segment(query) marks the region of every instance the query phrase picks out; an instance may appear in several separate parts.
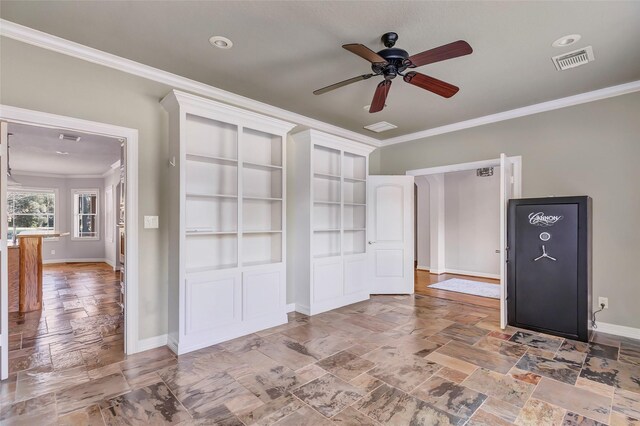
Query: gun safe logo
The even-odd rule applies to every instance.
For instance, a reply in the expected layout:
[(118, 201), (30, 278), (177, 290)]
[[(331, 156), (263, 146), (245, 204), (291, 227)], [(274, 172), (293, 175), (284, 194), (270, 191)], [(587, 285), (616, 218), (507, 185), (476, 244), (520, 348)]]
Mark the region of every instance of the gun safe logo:
[(529, 223), (532, 225), (544, 227), (552, 226), (553, 225), (564, 217), (560, 215), (545, 215), (544, 212), (533, 213), (529, 214)]

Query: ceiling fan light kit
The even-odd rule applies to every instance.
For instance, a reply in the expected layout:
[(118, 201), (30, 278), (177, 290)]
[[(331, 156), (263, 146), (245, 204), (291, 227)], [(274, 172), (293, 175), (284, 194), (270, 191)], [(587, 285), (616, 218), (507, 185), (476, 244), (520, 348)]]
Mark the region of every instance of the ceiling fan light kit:
[(438, 62), (472, 53), (472, 47), (465, 41), (461, 40), (410, 56), (408, 52), (402, 49), (394, 47), (398, 39), (397, 32), (387, 32), (380, 38), (386, 49), (376, 52), (361, 44), (355, 43), (342, 45), (343, 48), (363, 58), (371, 63), (372, 73), (358, 76), (314, 91), (314, 95), (320, 95), (341, 87), (376, 76), (383, 76), (384, 80), (378, 84), (369, 110), (370, 114), (383, 110), (393, 80), (399, 75), (408, 83), (446, 98), (450, 98), (459, 91), (458, 87), (424, 74), (413, 71), (406, 72), (407, 69), (415, 68), (432, 63)]

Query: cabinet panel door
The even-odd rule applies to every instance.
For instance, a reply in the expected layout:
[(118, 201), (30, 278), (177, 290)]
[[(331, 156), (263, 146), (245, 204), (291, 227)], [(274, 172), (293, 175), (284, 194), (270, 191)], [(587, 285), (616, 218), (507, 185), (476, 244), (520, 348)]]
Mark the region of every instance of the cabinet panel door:
[(243, 292), (244, 302), (243, 319), (248, 320), (265, 315), (278, 313), (283, 311), (282, 282), (282, 272), (279, 270), (258, 270), (260, 271), (243, 272)]
[(343, 285), (343, 263), (340, 257), (335, 259), (326, 259), (314, 261), (313, 272), (313, 298), (314, 302), (326, 301), (343, 296), (344, 292)]
[(206, 277), (186, 279), (185, 304), (186, 327), (185, 334), (190, 334), (228, 325), (240, 321), (240, 300), (241, 293), (240, 280), (240, 274), (235, 272)]
[(366, 254), (362, 256), (346, 256), (344, 262), (344, 291), (346, 295), (368, 291), (367, 266), (367, 261)]

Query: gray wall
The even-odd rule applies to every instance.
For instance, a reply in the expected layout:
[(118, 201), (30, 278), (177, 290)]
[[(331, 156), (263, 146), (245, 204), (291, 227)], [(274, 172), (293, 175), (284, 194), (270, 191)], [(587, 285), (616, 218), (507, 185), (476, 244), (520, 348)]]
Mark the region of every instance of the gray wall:
[[(139, 129), (139, 197), (138, 201), (139, 221), (139, 317), (140, 321), (139, 338), (147, 338), (166, 333), (167, 329), (167, 196), (166, 192), (168, 151), (166, 114), (159, 103), (160, 99), (170, 91), (169, 87), (111, 69), (4, 38), (0, 38), (0, 103), (8, 105)], [(159, 215), (160, 229), (143, 229), (143, 215)]]
[(417, 193), (415, 207), (415, 232), (414, 236), (416, 240), (415, 248), (416, 252), (414, 256), (417, 263), (417, 267), (423, 269), (430, 269), (431, 244), (430, 239), (430, 209), (431, 205), (430, 200), (430, 186), (426, 179), (417, 177), (416, 182)]
[(500, 209), (500, 179), (499, 168), (495, 168), (493, 177), (477, 177), (475, 170), (448, 173), (444, 174), (445, 220), (445, 266), (447, 271), (466, 272), (470, 274), (484, 274), (499, 275), (500, 255), (495, 252), (500, 246)]
[(594, 297), (605, 296), (609, 297), (609, 309), (598, 315), (600, 321), (631, 327), (640, 327), (640, 287), (637, 270), (640, 257), (640, 187), (640, 92), (464, 130), (378, 149), (379, 162), (377, 169), (373, 161), (371, 173), (402, 174), (407, 170), (496, 158), (503, 152), (510, 156), (521, 155), (523, 159), (523, 197), (533, 197), (571, 195), (588, 195), (593, 197), (593, 253)]
[[(53, 263), (57, 261), (91, 259), (106, 259), (104, 240), (104, 179), (100, 178), (95, 179), (59, 178), (28, 176), (22, 175), (18, 170), (13, 174), (23, 187), (31, 189), (53, 189), (57, 190), (56, 206), (56, 231), (63, 233), (73, 233), (73, 199), (71, 191), (77, 189), (99, 189), (98, 223), (99, 231), (99, 240), (72, 240), (72, 235), (58, 238), (57, 240), (44, 240), (43, 253), (43, 262), (48, 263)], [(52, 249), (56, 253), (51, 253)]]

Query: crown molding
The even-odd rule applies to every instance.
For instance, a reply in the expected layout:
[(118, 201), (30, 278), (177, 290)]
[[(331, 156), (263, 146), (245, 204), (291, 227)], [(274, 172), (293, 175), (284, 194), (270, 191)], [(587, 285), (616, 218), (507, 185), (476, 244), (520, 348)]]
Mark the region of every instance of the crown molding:
[(640, 80), (570, 96), (498, 113), (480, 117), (447, 125), (382, 140), (380, 145), (383, 147), (430, 137), (447, 133), (521, 117), (554, 110), (627, 94), (640, 91)]
[(371, 137), (236, 94), (171, 73), (80, 44), (9, 21), (0, 18), (0, 35), (46, 49), (124, 72), (226, 103), (292, 122), (298, 125), (318, 130), (375, 147), (383, 147), (430, 137), (484, 125), (595, 101), (640, 91), (640, 80), (583, 93), (476, 118), (382, 140)]
[[(103, 174), (58, 174), (54, 173), (34, 172), (26, 171), (12, 170), (12, 174), (17, 176), (36, 177), (50, 178), (67, 179), (102, 179), (106, 176)], [(106, 173), (111, 173), (112, 171), (110, 170)]]
[(0, 35), (29, 44), (124, 72), (167, 85), (171, 87), (211, 98), (219, 101), (292, 122), (298, 125), (316, 129), (375, 147), (380, 147), (380, 140), (280, 108), (230, 92), (165, 71), (74, 42), (0, 18)]

